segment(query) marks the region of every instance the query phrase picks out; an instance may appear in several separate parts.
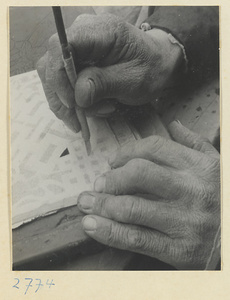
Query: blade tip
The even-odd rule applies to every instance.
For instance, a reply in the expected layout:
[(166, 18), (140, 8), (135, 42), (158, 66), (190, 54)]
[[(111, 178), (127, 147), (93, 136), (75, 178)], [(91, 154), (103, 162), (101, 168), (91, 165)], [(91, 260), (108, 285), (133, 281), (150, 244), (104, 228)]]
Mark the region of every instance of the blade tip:
[(89, 157), (91, 153), (91, 145), (90, 141), (85, 141), (85, 145), (87, 154)]

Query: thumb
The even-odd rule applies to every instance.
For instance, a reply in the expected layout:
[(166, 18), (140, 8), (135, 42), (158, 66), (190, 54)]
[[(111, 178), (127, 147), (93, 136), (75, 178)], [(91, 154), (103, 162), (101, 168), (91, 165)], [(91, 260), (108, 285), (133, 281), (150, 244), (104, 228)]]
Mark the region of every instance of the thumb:
[(183, 145), (198, 151), (202, 152), (211, 156), (215, 158), (219, 158), (219, 154), (218, 152), (207, 138), (204, 138), (198, 134), (190, 130), (181, 124), (180, 121), (176, 120), (169, 124), (168, 128), (171, 135), (175, 141)]
[(100, 101), (105, 98), (114, 98), (119, 99), (120, 102), (127, 104), (140, 104), (138, 96), (136, 92), (141, 80), (140, 71), (136, 73), (134, 69), (129, 63), (122, 63), (124, 64), (115, 65), (102, 68), (95, 67), (91, 67), (87, 68), (80, 72), (75, 86), (75, 99), (78, 105), (82, 107), (87, 107), (92, 105)]

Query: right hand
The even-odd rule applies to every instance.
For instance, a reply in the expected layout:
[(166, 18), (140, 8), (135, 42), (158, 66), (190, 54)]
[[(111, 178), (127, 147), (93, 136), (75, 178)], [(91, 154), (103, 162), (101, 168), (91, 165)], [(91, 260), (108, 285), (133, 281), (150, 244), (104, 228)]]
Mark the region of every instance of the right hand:
[(104, 14), (106, 15), (83, 15), (79, 16), (67, 31), (68, 40), (71, 45), (76, 69), (78, 76), (74, 91), (72, 88), (65, 72), (60, 44), (57, 34), (53, 35), (49, 41), (48, 52), (41, 58), (37, 64), (37, 70), (41, 80), (50, 108), (58, 118), (64, 121), (66, 125), (76, 132), (80, 131), (79, 123), (74, 108), (75, 104), (96, 111), (104, 99), (117, 99), (119, 102), (131, 105), (140, 105), (148, 102), (157, 97), (160, 92), (167, 84), (171, 78), (174, 71), (182, 59), (182, 55), (180, 47), (169, 42), (166, 32), (156, 29), (145, 32), (123, 21), (116, 16)]

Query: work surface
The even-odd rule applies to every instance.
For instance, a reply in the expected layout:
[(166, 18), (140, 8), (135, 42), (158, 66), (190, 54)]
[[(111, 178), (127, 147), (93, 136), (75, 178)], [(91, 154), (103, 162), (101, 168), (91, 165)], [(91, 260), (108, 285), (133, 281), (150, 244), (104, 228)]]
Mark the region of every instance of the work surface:
[[(117, 269), (172, 269), (172, 268), (153, 259), (138, 255), (131, 254), (127, 252), (109, 248), (105, 248), (87, 237), (82, 230), (80, 223), (82, 216), (76, 206), (69, 208), (63, 208), (57, 213), (47, 217), (39, 218), (34, 221), (13, 230), (13, 257), (14, 269), (54, 269), (101, 270), (108, 269), (112, 270)], [(139, 132), (142, 138), (156, 133), (170, 139), (165, 126), (174, 119), (179, 119), (182, 124), (208, 138), (213, 143), (218, 135), (219, 123), (219, 90), (218, 81), (214, 81), (196, 90), (181, 94), (173, 93), (169, 93), (154, 104), (158, 113), (150, 106), (136, 111), (130, 111), (120, 117), (115, 117), (126, 121)], [(35, 71), (30, 73), (18, 75), (28, 80), (21, 80), (19, 90), (24, 91), (30, 88), (35, 80), (39, 86), (37, 75)], [(13, 115), (17, 116), (20, 112), (14, 111)], [(14, 82), (16, 77), (12, 77), (10, 82)], [(12, 152), (19, 150), (14, 149), (12, 144)], [(75, 203), (70, 201), (69, 206)], [(20, 105), (16, 109), (20, 110)], [(12, 106), (12, 111), (16, 108)], [(24, 116), (26, 122), (26, 113)], [(23, 143), (23, 139), (19, 142)]]

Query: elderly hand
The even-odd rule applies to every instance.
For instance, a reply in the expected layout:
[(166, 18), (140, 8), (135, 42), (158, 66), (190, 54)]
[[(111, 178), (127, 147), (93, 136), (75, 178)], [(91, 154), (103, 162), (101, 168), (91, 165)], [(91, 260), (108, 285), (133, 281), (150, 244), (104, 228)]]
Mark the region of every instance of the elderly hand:
[(120, 149), (113, 160), (111, 159), (110, 164), (113, 169), (95, 181), (95, 192), (84, 192), (79, 196), (78, 205), (81, 211), (88, 215), (83, 218), (83, 228), (89, 236), (104, 244), (121, 249), (129, 250), (157, 258), (179, 269), (205, 269), (212, 258), (214, 251), (214, 244), (219, 237), (218, 235), (220, 223), (220, 179), (219, 154), (209, 142), (187, 129), (175, 120), (169, 127), (171, 134), (176, 142), (156, 136), (137, 141)]
[(99, 16), (91, 15), (83, 15), (79, 16), (67, 31), (67, 35), (73, 55), (78, 76), (74, 91), (71, 86), (66, 74), (62, 58), (60, 43), (57, 34), (53, 35), (49, 41), (48, 52), (41, 58), (37, 64), (37, 70), (41, 80), (50, 108), (58, 118), (62, 119), (72, 130), (77, 132), (80, 130), (78, 121), (74, 109), (76, 102), (79, 106), (86, 107), (91, 107), (91, 113), (95, 104), (99, 115), (104, 113), (98, 103), (106, 99), (116, 99), (123, 103), (133, 105), (139, 105), (147, 102), (157, 97), (159, 93), (168, 83), (171, 79), (174, 72), (183, 60), (182, 50), (179, 46), (171, 43), (168, 38), (167, 33), (159, 29), (155, 29), (145, 32), (121, 20), (116, 16), (104, 14)]

